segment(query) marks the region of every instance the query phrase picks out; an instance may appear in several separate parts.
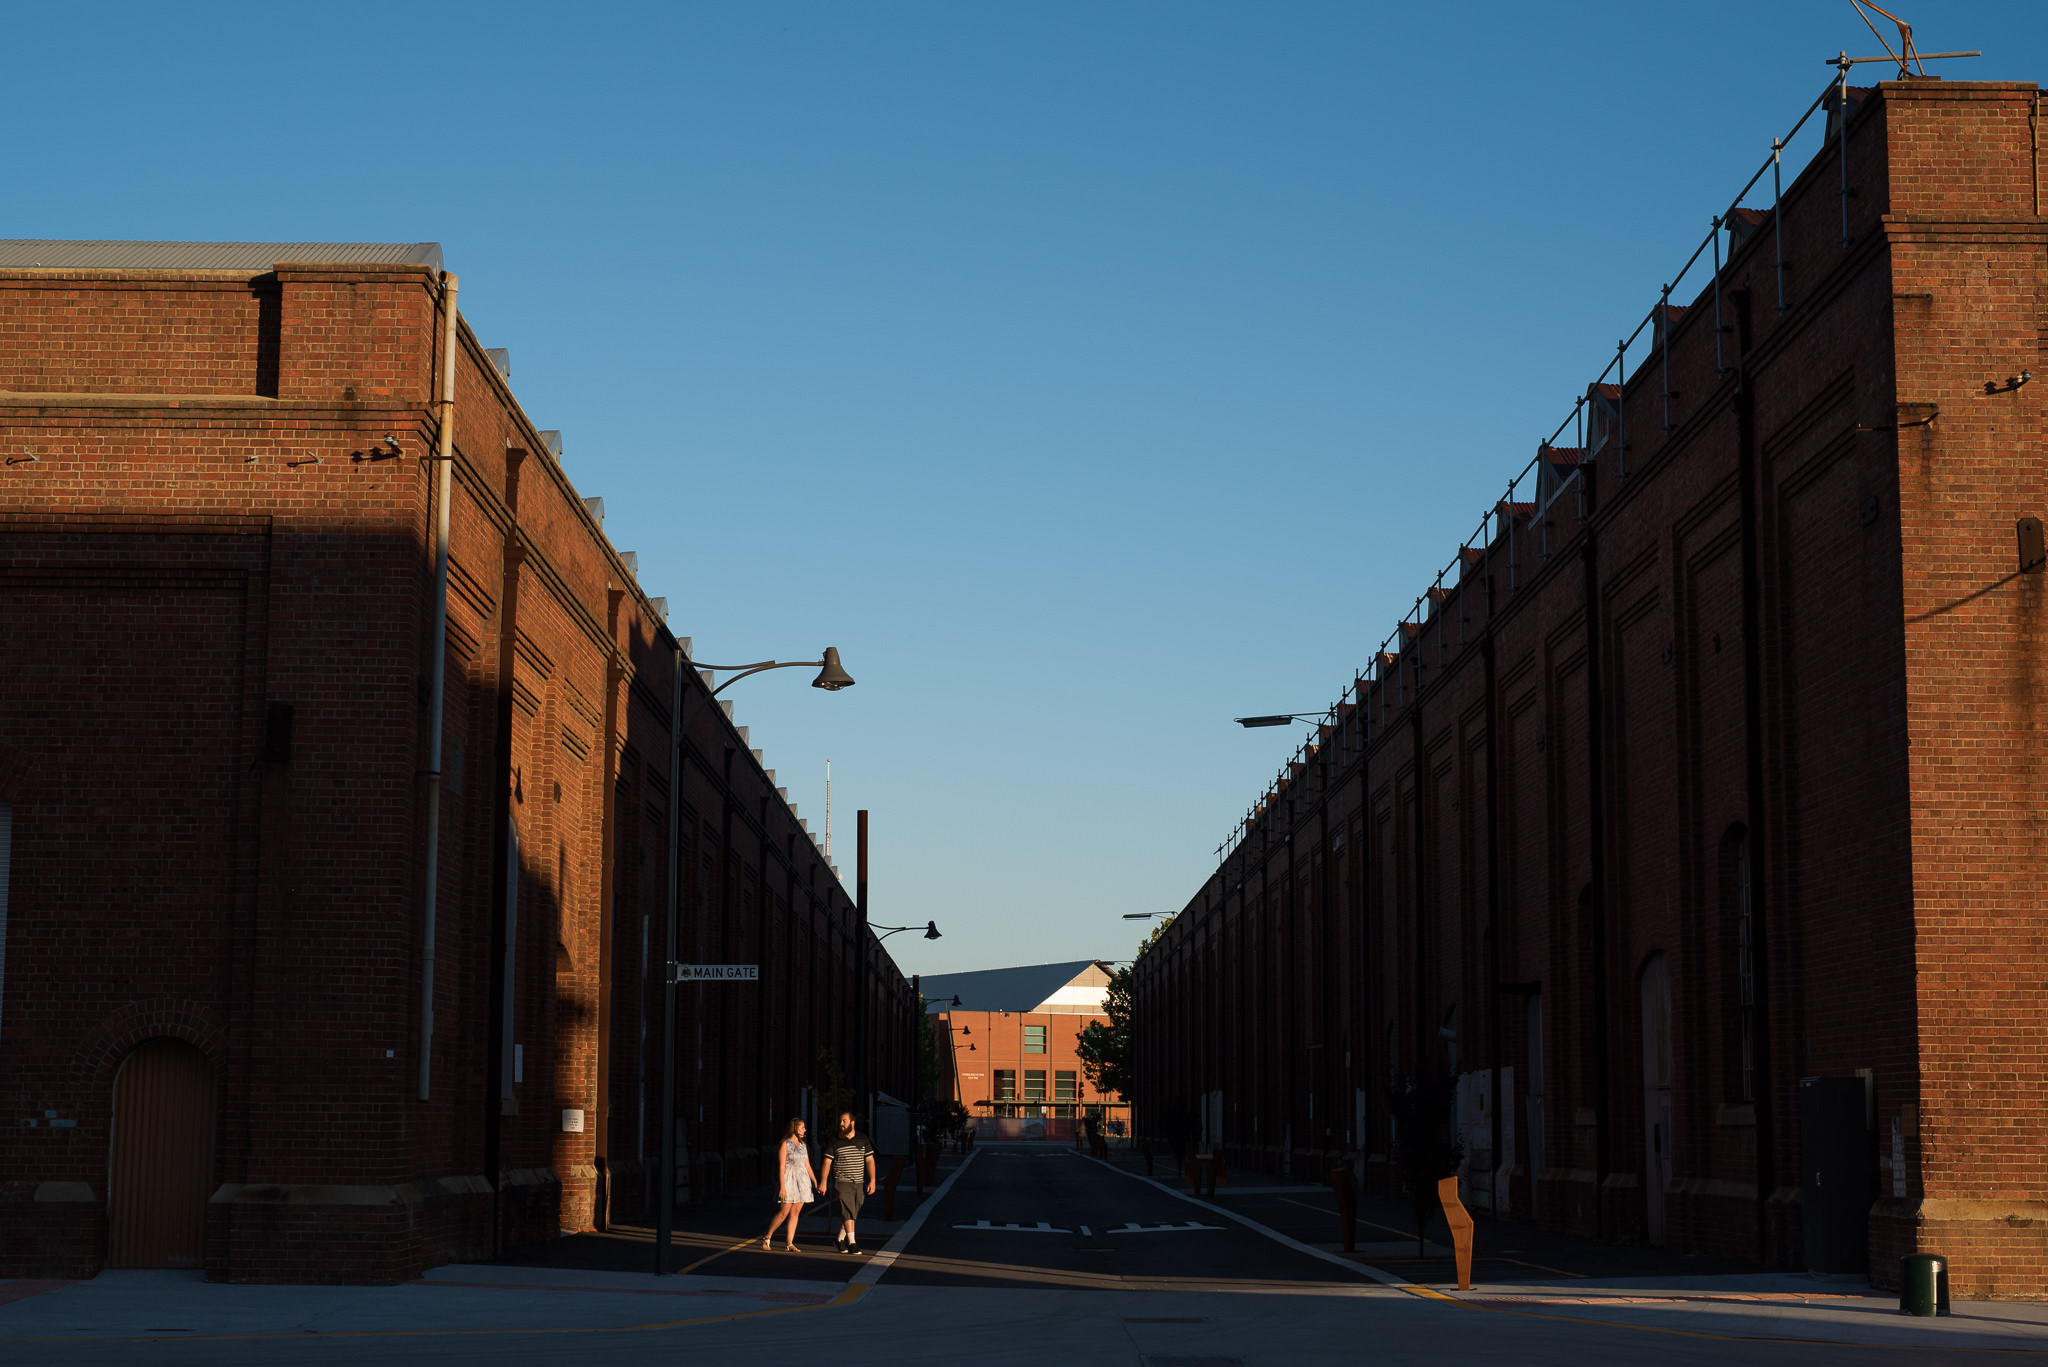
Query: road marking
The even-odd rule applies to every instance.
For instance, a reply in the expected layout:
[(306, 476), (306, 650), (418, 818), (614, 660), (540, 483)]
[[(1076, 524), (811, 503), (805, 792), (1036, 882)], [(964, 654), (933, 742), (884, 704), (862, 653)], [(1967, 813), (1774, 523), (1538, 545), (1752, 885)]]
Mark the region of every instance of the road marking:
[(1088, 1225), (1084, 1224), (1080, 1226), (1080, 1232), (1086, 1237), (1093, 1237), (1093, 1233), (1091, 1229)]
[(1190, 1221), (1182, 1225), (1163, 1223), (1156, 1226), (1142, 1226), (1133, 1222), (1128, 1222), (1122, 1227), (1106, 1230), (1105, 1234), (1143, 1234), (1169, 1232), (1180, 1232), (1208, 1230), (1213, 1231), (1222, 1231), (1225, 1226), (1212, 1226)]
[(1025, 1225), (1015, 1222), (994, 1225), (987, 1218), (971, 1224), (956, 1224), (952, 1228), (956, 1230), (1011, 1232), (1054, 1233), (1071, 1234), (1072, 1230), (1055, 1227), (1041, 1220), (1034, 1225)]
[(1413, 1283), (1307, 1245), (1244, 1216), (1190, 1196), (1158, 1182), (1089, 1156), (1089, 1160), (1120, 1174), (1152, 1186), (1169, 1195), (1224, 1216), (1287, 1247), (1335, 1265), (1348, 1268), (1362, 1276), (1413, 1296), (1480, 1312), (1727, 1342), (1799, 1344), (1803, 1346), (1852, 1346), (1864, 1349), (1900, 1349), (1908, 1352), (1929, 1350), (1976, 1353), (2035, 1353), (2039, 1350), (2001, 1348), (1951, 1348), (1946, 1345), (1877, 1343), (1830, 1339), (1718, 1334), (1707, 1331), (1558, 1314), (1485, 1303), (1471, 1294), (1455, 1295)]
[[(1575, 1279), (1585, 1279), (1589, 1274), (1581, 1274), (1500, 1254), (1477, 1255), (1490, 1261), (1511, 1263), (1540, 1270)], [(1359, 1217), (1359, 1222), (1370, 1228), (1397, 1234), (1403, 1240), (1413, 1237), (1412, 1231), (1402, 1230)], [(1327, 1215), (1335, 1215), (1335, 1211), (1328, 1207), (1320, 1206), (1283, 1197), (1289, 1203)], [(1434, 1261), (1450, 1258), (1450, 1254), (1437, 1255)]]
[(1089, 1160), (1127, 1178), (1153, 1187), (1175, 1198), (1231, 1220), (1282, 1245), (1313, 1258), (1347, 1269), (1360, 1276), (1396, 1289), (1408, 1290), (1411, 1283), (1373, 1267), (1331, 1254), (1283, 1234), (1242, 1214), (1185, 1194), (1158, 1181), (1118, 1167), (1113, 1163), (1087, 1156)]
[(958, 1179), (971, 1165), (978, 1154), (971, 1149), (963, 1161), (933, 1192), (928, 1202), (921, 1206), (911, 1218), (902, 1225), (881, 1251), (874, 1255), (850, 1280), (849, 1289), (858, 1286), (862, 1291), (878, 1282), (923, 1226), (930, 1213), (936, 1209)]

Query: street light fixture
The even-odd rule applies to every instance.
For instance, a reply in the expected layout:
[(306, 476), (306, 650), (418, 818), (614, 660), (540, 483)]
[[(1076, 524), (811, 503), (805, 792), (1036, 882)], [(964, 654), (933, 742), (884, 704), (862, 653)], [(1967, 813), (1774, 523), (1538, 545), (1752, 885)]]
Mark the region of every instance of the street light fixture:
[[(859, 944), (856, 993), (856, 1052), (855, 1067), (856, 1107), (862, 1107), (869, 1094), (867, 1070), (868, 997), (867, 986), (869, 960), (865, 942), (867, 931), (881, 931), (875, 938), (878, 944), (893, 934), (922, 929), (924, 939), (935, 940), (942, 937), (934, 921), (928, 921), (925, 927), (907, 926), (889, 927), (873, 925), (866, 920), (866, 849), (867, 811), (860, 810), (857, 822), (858, 841), (857, 906)], [(915, 1076), (913, 1072), (913, 1092), (915, 1088)]]
[[(685, 669), (720, 669), (691, 660), (680, 642), (674, 646), (668, 817), (668, 880), (665, 912), (660, 1104), (661, 1110), (656, 1202), (655, 1273), (668, 1274), (675, 1196), (676, 1137), (675, 1088), (676, 972), (680, 881), (680, 819), (685, 718)], [(819, 667), (813, 686), (832, 693), (855, 684), (844, 669), (836, 647), (826, 647), (821, 660), (810, 662), (778, 662), (773, 660), (737, 667), (735, 676), (711, 691), (713, 697), (741, 678), (767, 670), (790, 667)], [(697, 1094), (702, 1095), (701, 1060)]]
[(925, 939), (930, 940), (941, 938), (941, 933), (936, 929), (935, 922), (929, 921), (925, 927), (906, 926), (892, 927), (870, 926), (871, 930), (884, 932), (877, 936), (877, 940), (883, 940), (896, 933), (913, 930), (923, 930)]
[(1170, 917), (1176, 913), (1164, 912), (1156, 912), (1154, 913), (1129, 913), (1123, 914), (1122, 919), (1131, 920), (1137, 920)]
[(746, 676), (768, 670), (793, 667), (817, 667), (820, 671), (811, 686), (830, 692), (834, 692), (854, 685), (856, 681), (844, 670), (836, 647), (826, 647), (822, 660), (805, 662), (778, 662), (773, 660), (740, 666), (717, 666), (695, 661), (690, 662), (694, 667), (719, 672), (734, 672), (732, 677), (713, 689), (713, 696)]
[(1327, 713), (1292, 713), (1232, 718), (1236, 723), (1247, 729), (1256, 728), (1282, 726), (1298, 721), (1320, 721)]

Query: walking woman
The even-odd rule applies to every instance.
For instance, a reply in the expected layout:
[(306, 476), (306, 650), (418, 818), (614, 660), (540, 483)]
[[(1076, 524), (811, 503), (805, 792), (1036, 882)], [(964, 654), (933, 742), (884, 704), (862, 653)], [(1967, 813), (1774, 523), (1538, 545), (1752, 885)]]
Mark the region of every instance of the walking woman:
[(802, 1208), (816, 1198), (816, 1189), (807, 1146), (804, 1141), (806, 1125), (800, 1117), (788, 1121), (778, 1148), (779, 1166), (778, 1211), (762, 1241), (763, 1250), (770, 1249), (777, 1229), (787, 1222), (784, 1247), (788, 1251), (800, 1251), (794, 1241)]

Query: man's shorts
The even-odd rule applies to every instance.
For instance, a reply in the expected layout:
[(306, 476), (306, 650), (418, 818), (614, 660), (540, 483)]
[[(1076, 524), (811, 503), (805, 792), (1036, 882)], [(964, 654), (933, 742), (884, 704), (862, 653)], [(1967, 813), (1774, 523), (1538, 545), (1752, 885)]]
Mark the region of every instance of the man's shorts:
[(838, 1203), (842, 1220), (856, 1220), (864, 1200), (864, 1183), (849, 1183), (833, 1182), (834, 1193)]

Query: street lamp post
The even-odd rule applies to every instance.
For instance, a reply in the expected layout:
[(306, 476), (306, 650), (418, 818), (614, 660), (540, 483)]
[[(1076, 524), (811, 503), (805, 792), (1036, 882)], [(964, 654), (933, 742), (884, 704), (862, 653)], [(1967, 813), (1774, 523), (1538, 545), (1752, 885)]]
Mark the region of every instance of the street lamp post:
[(870, 926), (867, 914), (867, 852), (868, 811), (860, 808), (857, 812), (857, 988), (856, 999), (855, 1106), (864, 1110), (869, 1107), (870, 1083), (867, 1068), (869, 931), (878, 929), (882, 934), (875, 937), (877, 945), (893, 934), (920, 929), (926, 939), (942, 938), (933, 920), (924, 927), (906, 926)]
[[(662, 1027), (660, 1095), (661, 1115), (656, 1197), (655, 1273), (663, 1276), (669, 1271), (676, 1181), (675, 1048), (679, 892), (681, 879), (680, 824), (685, 736), (685, 670), (721, 667), (693, 663), (680, 642), (674, 647), (667, 835), (668, 859), (663, 942)], [(821, 660), (809, 662), (766, 661), (737, 667), (734, 677), (712, 690), (712, 697), (742, 677), (772, 669), (792, 667), (817, 667), (820, 671), (811, 686), (832, 693), (854, 685), (855, 681), (843, 668), (836, 647), (826, 647)]]

